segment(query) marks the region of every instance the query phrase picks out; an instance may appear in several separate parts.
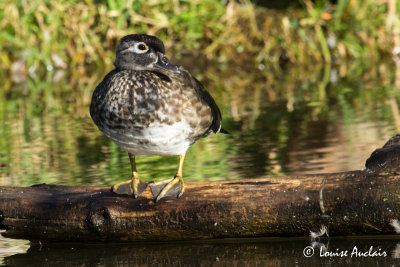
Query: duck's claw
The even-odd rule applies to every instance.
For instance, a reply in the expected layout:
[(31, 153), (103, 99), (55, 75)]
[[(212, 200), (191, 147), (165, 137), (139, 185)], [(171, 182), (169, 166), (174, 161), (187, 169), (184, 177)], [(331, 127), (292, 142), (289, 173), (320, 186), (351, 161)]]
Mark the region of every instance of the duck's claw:
[(130, 195), (134, 197), (135, 198), (139, 197), (146, 189), (149, 184), (151, 184), (151, 182), (149, 183), (145, 182), (140, 179), (134, 180), (136, 179), (132, 179), (130, 180), (121, 182), (113, 186), (112, 187), (112, 192), (113, 192), (120, 195)]
[(167, 180), (162, 181), (155, 183), (150, 184), (150, 188), (154, 197), (155, 197), (155, 202), (157, 202), (161, 199), (169, 196), (178, 198), (183, 194), (184, 190), (184, 186), (183, 181), (181, 177), (174, 177), (174, 178)]

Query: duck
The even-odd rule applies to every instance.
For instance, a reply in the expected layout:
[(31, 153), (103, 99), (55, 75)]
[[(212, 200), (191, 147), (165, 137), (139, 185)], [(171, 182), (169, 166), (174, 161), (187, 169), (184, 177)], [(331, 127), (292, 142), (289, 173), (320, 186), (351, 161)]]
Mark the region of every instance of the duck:
[[(206, 137), (213, 133), (228, 133), (222, 126), (222, 119), (220, 110), (212, 97), (200, 82), (183, 67), (172, 64), (166, 56), (164, 43), (157, 37), (145, 34), (130, 34), (120, 39), (117, 46), (114, 67), (97, 86), (93, 93), (90, 106), (90, 116), (99, 130), (122, 149), (128, 153), (132, 172), (131, 179), (114, 184), (111, 189), (117, 195), (130, 195), (137, 199), (149, 186), (156, 202), (166, 197), (174, 197), (179, 198), (184, 192), (185, 188), (182, 173), (184, 160), (188, 148), (198, 140)], [(135, 160), (136, 156), (179, 156), (178, 168), (173, 178), (154, 183), (144, 180), (139, 176)]]

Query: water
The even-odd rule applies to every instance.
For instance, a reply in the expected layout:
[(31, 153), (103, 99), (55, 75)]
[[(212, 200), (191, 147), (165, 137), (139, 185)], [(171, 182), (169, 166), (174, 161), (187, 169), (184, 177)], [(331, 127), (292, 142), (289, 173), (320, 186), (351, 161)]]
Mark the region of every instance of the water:
[(234, 239), (207, 241), (163, 243), (115, 244), (101, 244), (79, 243), (44, 245), (45, 246), (34, 245), (25, 252), (20, 254), (4, 255), (3, 264), (10, 266), (226, 266), (230, 265), (237, 266), (397, 266), (400, 255), (400, 242), (398, 237), (361, 237), (357, 238), (333, 238), (321, 240), (314, 243), (315, 248), (312, 249), (314, 253), (311, 257), (304, 257), (304, 251), (310, 251), (308, 247), (314, 245), (309, 240), (302, 238), (257, 238), (240, 240)]
[[(203, 66), (208, 70), (203, 80), (221, 108), (224, 127), (230, 131), (230, 135), (217, 134), (199, 141), (189, 149), (184, 166), (185, 181), (228, 179), (345, 171), (364, 168), (364, 163), (374, 149), (380, 147), (400, 129), (396, 96), (399, 90), (394, 74), (379, 65), (375, 73), (358, 66), (348, 67), (339, 78), (336, 69), (318, 69), (312, 72), (296, 70), (276, 73), (273, 80), (258, 69), (221, 70), (213, 66)], [(0, 184), (5, 185), (19, 185), (28, 186), (36, 183), (81, 184), (98, 184), (109, 185), (130, 177), (130, 166), (127, 154), (100, 133), (91, 120), (88, 110), (91, 94), (102, 75), (94, 76), (89, 80), (69, 81), (67, 77), (55, 83), (50, 74), (48, 80), (41, 81), (33, 80), (18, 85), (10, 84), (0, 102)], [(143, 179), (162, 180), (173, 176), (177, 166), (178, 157), (138, 157), (138, 169)], [(325, 72), (331, 73), (324, 80)]]
[[(228, 65), (206, 63), (193, 69), (215, 98), (222, 111), (224, 128), (230, 131), (229, 135), (218, 134), (199, 141), (189, 149), (183, 169), (185, 181), (239, 179), (270, 176), (278, 176), (347, 171), (364, 168), (364, 163), (374, 149), (380, 147), (400, 130), (400, 123), (398, 106), (400, 77), (398, 67), (389, 62), (366, 67), (362, 65), (353, 64), (336, 67), (316, 66), (312, 69), (294, 68), (285, 70), (267, 69), (262, 66), (245, 65), (241, 68), (233, 68)], [(32, 79), (20, 84), (5, 82), (0, 100), (0, 186), (28, 186), (39, 183), (51, 183), (73, 185), (110, 185), (129, 178), (130, 168), (127, 154), (111, 142), (98, 131), (89, 117), (88, 108), (92, 91), (105, 74), (98, 74), (88, 77), (71, 78), (68, 74), (63, 74), (48, 73), (44, 79)], [(112, 245), (68, 244), (42, 247), (30, 246), (28, 242), (0, 238), (0, 261), (9, 265), (58, 265), (75, 266), (78, 262), (88, 265), (103, 266), (110, 262), (117, 266), (128, 266), (133, 262), (144, 264), (150, 263), (176, 265), (214, 265), (238, 264), (260, 265), (313, 264), (355, 263), (361, 265), (382, 261), (382, 257), (354, 258), (331, 258), (315, 257), (308, 259), (302, 255), (303, 249), (310, 243), (309, 239), (299, 240), (295, 239), (281, 240), (262, 239), (191, 243)], [(138, 172), (144, 179), (157, 181), (173, 177), (178, 161), (178, 157), (137, 157)], [(397, 238), (386, 239), (379, 237), (375, 239), (329, 240), (331, 248), (352, 249), (354, 244), (363, 248), (379, 247), (388, 252), (383, 261), (391, 264), (397, 256)]]

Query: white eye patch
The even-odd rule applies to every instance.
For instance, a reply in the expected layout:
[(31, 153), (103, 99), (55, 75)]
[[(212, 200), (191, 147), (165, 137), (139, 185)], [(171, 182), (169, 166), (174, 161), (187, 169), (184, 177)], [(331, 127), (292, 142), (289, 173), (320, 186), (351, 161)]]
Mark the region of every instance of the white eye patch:
[(137, 42), (139, 43), (136, 43), (132, 46), (128, 48), (128, 50), (138, 54), (146, 53), (149, 49), (149, 48), (146, 43), (142, 42)]

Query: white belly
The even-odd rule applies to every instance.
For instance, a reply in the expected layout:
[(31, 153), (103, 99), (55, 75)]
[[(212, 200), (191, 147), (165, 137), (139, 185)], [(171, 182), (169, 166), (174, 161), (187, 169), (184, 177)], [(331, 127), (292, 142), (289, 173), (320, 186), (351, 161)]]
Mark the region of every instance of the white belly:
[(191, 143), (188, 139), (190, 127), (186, 122), (181, 121), (171, 125), (161, 125), (157, 122), (150, 124), (148, 128), (137, 130), (118, 129), (120, 130), (101, 129), (104, 133), (106, 135), (120, 147), (124, 150), (135, 155), (146, 155), (144, 156), (157, 155), (165, 156), (174, 155), (181, 155), (185, 153)]

